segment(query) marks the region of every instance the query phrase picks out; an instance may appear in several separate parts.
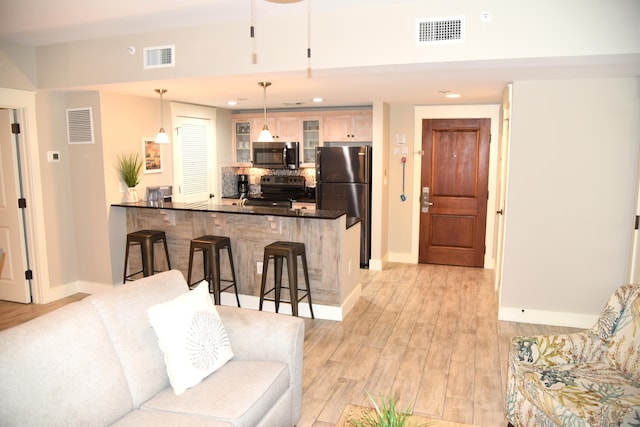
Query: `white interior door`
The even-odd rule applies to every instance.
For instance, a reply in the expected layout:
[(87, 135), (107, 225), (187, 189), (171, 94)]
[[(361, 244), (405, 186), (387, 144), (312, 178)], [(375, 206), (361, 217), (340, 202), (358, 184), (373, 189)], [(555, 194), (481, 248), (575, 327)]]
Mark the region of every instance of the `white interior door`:
[(204, 201), (208, 201), (213, 193), (212, 180), (211, 180), (213, 165), (211, 158), (211, 153), (213, 149), (213, 131), (211, 121), (206, 119), (187, 117), (178, 117), (177, 132), (174, 142), (174, 180), (173, 201), (186, 203)]
[(0, 109), (0, 163), (2, 172), (0, 176), (0, 247), (6, 254), (4, 265), (0, 278), (0, 299), (5, 300), (24, 303), (31, 303), (30, 283), (25, 278), (25, 272), (27, 268), (26, 250), (23, 230), (24, 226), (22, 212), (18, 205), (20, 194), (18, 155), (16, 144), (16, 136), (11, 133), (11, 124), (13, 120), (13, 110), (5, 109)]

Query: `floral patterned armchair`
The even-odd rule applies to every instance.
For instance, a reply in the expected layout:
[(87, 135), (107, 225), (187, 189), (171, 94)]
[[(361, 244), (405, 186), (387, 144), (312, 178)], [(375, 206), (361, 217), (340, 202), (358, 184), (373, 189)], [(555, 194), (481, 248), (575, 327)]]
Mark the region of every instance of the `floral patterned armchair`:
[(563, 426), (578, 427), (607, 427), (611, 426), (640, 427), (640, 285), (626, 285), (617, 289), (609, 300), (595, 326), (591, 329), (571, 334), (542, 336), (513, 337), (510, 350), (506, 402), (507, 419), (512, 426), (541, 427)]

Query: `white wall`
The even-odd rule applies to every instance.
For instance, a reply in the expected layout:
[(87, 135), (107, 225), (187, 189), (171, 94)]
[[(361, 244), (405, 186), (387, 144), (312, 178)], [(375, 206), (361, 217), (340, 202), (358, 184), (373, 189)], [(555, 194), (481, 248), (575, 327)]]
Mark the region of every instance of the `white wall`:
[(513, 94), (508, 194), (506, 210), (505, 248), (500, 319), (581, 327), (590, 326), (615, 288), (625, 283), (630, 255), (630, 243), (633, 226), (638, 152), (640, 144), (638, 121), (640, 115), (638, 79), (593, 79), (589, 80), (517, 81), (513, 83)]

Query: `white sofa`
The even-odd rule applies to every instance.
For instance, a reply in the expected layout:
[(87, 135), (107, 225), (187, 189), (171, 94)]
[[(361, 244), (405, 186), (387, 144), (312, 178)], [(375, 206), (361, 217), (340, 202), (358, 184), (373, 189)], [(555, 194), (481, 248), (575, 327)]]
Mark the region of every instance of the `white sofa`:
[(106, 425), (129, 426), (293, 426), (299, 421), (301, 412), (304, 323), (300, 318), (231, 307), (216, 306), (235, 356), (221, 368), (181, 395), (176, 395), (169, 383), (163, 354), (147, 314), (149, 307), (172, 299), (189, 290), (181, 272), (173, 270), (135, 281), (103, 294), (94, 295), (16, 327), (0, 332), (0, 426), (102, 426)]

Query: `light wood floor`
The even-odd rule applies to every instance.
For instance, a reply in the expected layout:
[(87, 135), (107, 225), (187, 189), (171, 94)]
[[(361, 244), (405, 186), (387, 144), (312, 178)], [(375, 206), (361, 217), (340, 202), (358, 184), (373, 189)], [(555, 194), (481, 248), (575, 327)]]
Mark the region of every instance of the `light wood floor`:
[[(568, 332), (573, 329), (497, 321), (497, 296), (495, 292), (493, 270), (430, 265), (390, 264), (381, 272), (362, 270), (363, 295), (343, 322), (307, 319), (304, 356), (304, 380), (302, 418), (297, 427), (334, 427), (346, 404), (369, 406), (367, 392), (377, 397), (392, 394), (398, 398), (400, 408), (409, 409), (415, 414), (455, 422), (487, 427), (506, 426), (503, 409), (509, 339), (516, 335)], [(0, 302), (0, 331), (86, 296), (79, 294), (47, 305), (28, 305)]]

